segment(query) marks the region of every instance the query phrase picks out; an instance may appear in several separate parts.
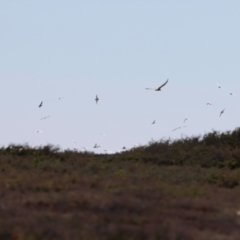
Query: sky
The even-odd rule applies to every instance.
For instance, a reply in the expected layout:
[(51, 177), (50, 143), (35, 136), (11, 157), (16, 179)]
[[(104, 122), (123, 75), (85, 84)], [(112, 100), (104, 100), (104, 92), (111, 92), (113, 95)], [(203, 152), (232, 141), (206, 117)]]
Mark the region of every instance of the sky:
[[(62, 149), (69, 149), (87, 147), (89, 151), (102, 152), (106, 150), (113, 152), (120, 151), (124, 145), (129, 149), (135, 144), (146, 145), (152, 140), (157, 141), (161, 139), (176, 139), (205, 134), (214, 130), (222, 132), (239, 127), (240, 119), (239, 107), (240, 89), (240, 33), (239, 29), (240, 17), (240, 1), (236, 0), (186, 1), (145, 1), (141, 0), (117, 1), (35, 0), (14, 1), (0, 1), (0, 30), (1, 34), (0, 47), (0, 107), (1, 113), (0, 146), (7, 146), (11, 144), (28, 144), (32, 146), (41, 146), (51, 144), (58, 146)], [(159, 91), (146, 90), (146, 88), (157, 88), (168, 79), (168, 84)], [(97, 94), (100, 99), (97, 105), (94, 100)], [(175, 131), (171, 130), (181, 126), (188, 126)], [(102, 147), (96, 149), (92, 148), (96, 143)], [(226, 109), (220, 118), (219, 115), (222, 109)], [(39, 120), (47, 116), (51, 116), (44, 120)], [(38, 107), (43, 100), (43, 107)], [(36, 133), (39, 129), (43, 133)], [(185, 118), (189, 119), (183, 124)], [(206, 103), (211, 102), (211, 107)]]

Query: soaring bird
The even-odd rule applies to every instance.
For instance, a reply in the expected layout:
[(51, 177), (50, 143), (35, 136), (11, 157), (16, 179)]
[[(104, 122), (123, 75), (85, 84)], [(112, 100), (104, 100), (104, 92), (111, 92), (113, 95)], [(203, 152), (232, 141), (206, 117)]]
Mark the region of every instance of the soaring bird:
[(41, 108), (43, 105), (43, 101), (39, 104), (39, 108)]
[(178, 127), (172, 130), (173, 131), (175, 131), (182, 128), (186, 127), (188, 126), (182, 126)]
[(217, 82), (217, 86), (219, 89), (222, 88)]
[(212, 105), (212, 103), (208, 102), (207, 101), (207, 105)]
[(36, 130), (37, 133), (42, 133), (42, 131), (40, 130)]
[(94, 148), (98, 148), (102, 146), (98, 145), (97, 146), (97, 142), (93, 147)]
[(178, 127), (174, 129), (171, 131), (175, 131), (181, 128), (182, 127)]
[(60, 100), (64, 98), (65, 97), (60, 97), (56, 98), (56, 99)]
[(44, 120), (50, 117), (51, 116), (47, 116), (42, 118), (39, 120)]
[(159, 87), (155, 89), (153, 88), (146, 88), (146, 90), (150, 90), (161, 91), (161, 88), (165, 86), (168, 82), (168, 78), (167, 81)]
[(188, 118), (185, 118), (183, 122), (184, 123), (186, 123), (184, 122), (188, 120)]
[(155, 119), (152, 123), (152, 125), (156, 123)]
[(221, 117), (222, 113), (223, 114), (225, 110), (224, 108), (220, 113), (219, 117)]
[(96, 96), (95, 100), (97, 105), (97, 102), (98, 104), (99, 99), (97, 95)]

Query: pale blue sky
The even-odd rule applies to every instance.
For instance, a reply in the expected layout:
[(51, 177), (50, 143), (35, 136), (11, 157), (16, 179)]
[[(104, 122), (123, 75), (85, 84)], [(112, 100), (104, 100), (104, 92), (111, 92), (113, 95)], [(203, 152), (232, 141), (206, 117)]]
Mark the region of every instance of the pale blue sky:
[[(238, 109), (240, 93), (240, 1), (118, 1), (0, 1), (0, 31), (1, 35), (0, 48), (0, 107), (1, 113), (0, 144), (5, 146), (11, 143), (28, 143), (35, 146), (49, 144), (60, 145), (63, 149), (86, 146), (91, 150), (95, 142), (102, 146), (97, 152), (106, 150), (116, 151), (125, 146), (129, 148), (135, 143), (146, 144), (152, 139), (171, 138), (175, 139), (185, 135), (189, 136), (207, 133), (213, 129), (221, 131), (232, 130), (239, 126), (240, 116)], [(159, 87), (168, 77), (170, 81), (161, 92), (147, 91), (145, 87)], [(188, 118), (187, 128), (172, 132), (175, 127), (182, 126), (184, 118)], [(97, 93), (100, 99), (98, 105), (93, 101)], [(219, 112), (226, 107), (225, 112), (220, 119)], [(225, 89), (218, 89), (216, 83), (220, 83)], [(38, 119), (50, 115), (48, 119), (42, 121)], [(39, 110), (38, 105), (43, 100), (43, 107)], [(230, 96), (228, 92), (234, 92), (237, 96)], [(206, 102), (212, 102), (213, 106), (206, 106)], [(38, 129), (43, 130), (42, 134), (35, 133)], [(66, 97), (61, 100), (54, 99), (62, 96)], [(106, 133), (105, 137), (100, 136), (102, 132)], [(157, 124), (150, 125), (155, 119)]]

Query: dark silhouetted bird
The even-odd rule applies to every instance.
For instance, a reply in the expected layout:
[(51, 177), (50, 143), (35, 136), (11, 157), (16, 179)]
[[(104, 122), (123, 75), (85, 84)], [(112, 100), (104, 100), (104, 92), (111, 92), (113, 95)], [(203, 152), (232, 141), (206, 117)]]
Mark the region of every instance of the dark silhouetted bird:
[(146, 90), (150, 90), (161, 91), (161, 88), (165, 86), (168, 82), (168, 78), (167, 81), (159, 87), (155, 89), (153, 88), (146, 88)]

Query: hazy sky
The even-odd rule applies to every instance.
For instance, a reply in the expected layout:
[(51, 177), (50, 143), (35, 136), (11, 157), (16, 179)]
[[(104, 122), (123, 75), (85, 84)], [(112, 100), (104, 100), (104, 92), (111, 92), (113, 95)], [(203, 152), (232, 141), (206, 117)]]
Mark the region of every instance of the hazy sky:
[[(240, 123), (239, 105), (240, 91), (240, 1), (213, 0), (209, 1), (96, 1), (69, 1), (55, 0), (18, 1), (0, 1), (0, 31), (1, 35), (0, 46), (0, 108), (1, 112), (0, 145), (6, 146), (10, 143), (27, 143), (33, 146), (49, 144), (59, 145), (62, 149), (87, 146), (91, 151), (95, 143), (103, 146), (96, 151), (101, 152), (107, 149), (114, 152), (125, 146), (130, 149), (135, 143), (146, 144), (152, 139), (170, 138), (175, 139), (184, 136), (202, 135), (214, 129), (219, 131), (234, 130)], [(156, 88), (166, 81), (169, 78), (168, 84), (159, 92), (145, 90), (146, 86)], [(174, 128), (184, 125), (188, 127), (172, 132)], [(97, 105), (94, 100), (97, 93), (100, 100)], [(219, 118), (220, 111), (225, 108), (225, 113)], [(218, 89), (216, 83), (220, 84), (225, 89)], [(49, 119), (43, 120), (39, 119), (49, 115)], [(43, 108), (37, 108), (42, 100)], [(206, 102), (211, 102), (213, 106), (207, 106)], [(155, 119), (157, 124), (150, 125)], [(231, 97), (230, 92), (237, 94)], [(41, 134), (35, 130), (43, 130)], [(103, 132), (107, 136), (100, 136)], [(55, 99), (64, 96), (61, 100)], [(185, 118), (189, 119), (183, 124)]]

